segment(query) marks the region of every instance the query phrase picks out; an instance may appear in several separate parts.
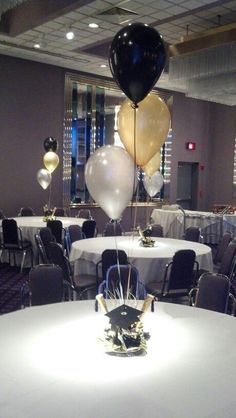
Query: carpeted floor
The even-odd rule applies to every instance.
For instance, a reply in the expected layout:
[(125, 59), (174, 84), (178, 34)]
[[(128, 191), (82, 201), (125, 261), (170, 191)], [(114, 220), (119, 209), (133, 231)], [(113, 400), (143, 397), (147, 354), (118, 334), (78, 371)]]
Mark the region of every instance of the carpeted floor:
[(21, 288), (23, 284), (27, 280), (28, 276), (29, 269), (25, 269), (21, 274), (20, 272), (20, 268), (18, 267), (9, 266), (7, 263), (0, 263), (0, 314), (5, 314), (17, 310), (21, 308)]

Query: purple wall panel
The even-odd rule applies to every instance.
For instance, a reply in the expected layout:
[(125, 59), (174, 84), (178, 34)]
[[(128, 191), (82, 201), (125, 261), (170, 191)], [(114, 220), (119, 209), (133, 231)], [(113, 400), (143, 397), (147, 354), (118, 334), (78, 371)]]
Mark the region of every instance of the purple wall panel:
[(64, 70), (56, 67), (0, 55), (0, 142), (1, 150), (0, 155), (1, 191), (0, 206), (9, 217), (17, 214), (21, 206), (32, 206), (38, 215), (42, 213), (42, 207), (48, 200), (49, 190), (44, 191), (38, 183), (36, 177), (37, 171), (44, 167), (43, 162), (44, 149), (43, 142), (47, 136), (53, 136), (58, 140), (59, 144), (58, 154), (61, 160), (60, 165), (52, 175), (52, 203), (58, 206), (62, 206), (62, 155), (64, 104)]

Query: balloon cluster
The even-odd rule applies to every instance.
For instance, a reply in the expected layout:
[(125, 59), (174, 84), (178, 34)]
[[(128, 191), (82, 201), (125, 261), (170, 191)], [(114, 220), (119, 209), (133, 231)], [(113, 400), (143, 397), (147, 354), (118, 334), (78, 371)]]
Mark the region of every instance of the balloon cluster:
[(59, 158), (57, 154), (56, 153), (58, 147), (58, 143), (57, 140), (52, 137), (49, 137), (44, 140), (44, 148), (46, 152), (43, 158), (44, 166), (47, 168), (43, 168), (37, 171), (37, 180), (40, 185), (43, 189), (47, 189), (51, 182), (52, 178), (51, 174), (57, 167), (59, 163)]
[(122, 103), (118, 116), (118, 133), (126, 149), (111, 145), (102, 147), (96, 150), (92, 156), (88, 159), (85, 170), (85, 180), (89, 191), (94, 200), (98, 202), (109, 217), (115, 220), (120, 218), (123, 211), (131, 199), (136, 187), (137, 173), (137, 165), (145, 171), (144, 186), (148, 194), (152, 197), (159, 191), (163, 184), (163, 179), (161, 173), (157, 171), (160, 166), (160, 149), (165, 141), (170, 126), (170, 114), (168, 108), (162, 99), (155, 94), (148, 94), (158, 80), (164, 68), (166, 55), (163, 39), (155, 29), (143, 23), (132, 23), (120, 30), (115, 36), (110, 46), (109, 61), (111, 72), (115, 81), (128, 98)]

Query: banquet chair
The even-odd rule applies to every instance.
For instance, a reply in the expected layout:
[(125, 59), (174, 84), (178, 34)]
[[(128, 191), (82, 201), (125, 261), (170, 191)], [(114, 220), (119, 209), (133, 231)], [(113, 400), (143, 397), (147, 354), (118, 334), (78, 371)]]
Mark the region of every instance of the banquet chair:
[(151, 227), (150, 232), (150, 236), (153, 237), (162, 237), (164, 236), (163, 229), (162, 225), (158, 224), (152, 224)]
[(140, 282), (138, 270), (132, 264), (121, 265), (117, 265), (110, 266), (107, 271), (106, 278), (99, 286), (98, 293), (103, 295), (105, 299), (124, 299), (122, 300), (131, 299), (139, 299), (137, 300), (145, 299), (146, 293), (145, 286)]
[(70, 252), (71, 246), (73, 242), (86, 238), (83, 232), (82, 231), (82, 227), (76, 224), (71, 224), (73, 225), (69, 225), (66, 230), (66, 242), (67, 254), (71, 253)]
[(213, 258), (213, 262), (216, 266), (217, 265), (220, 263), (221, 263), (223, 256), (229, 244), (232, 240), (232, 234), (229, 232), (225, 232), (227, 233), (224, 233), (218, 245), (215, 253)]
[(54, 215), (57, 217), (65, 217), (67, 216), (66, 212), (64, 208), (56, 208), (54, 212)]
[[(223, 274), (229, 277), (230, 277), (232, 268), (233, 268), (233, 264), (236, 254), (236, 242), (231, 241), (228, 245), (223, 254), (221, 262), (218, 264), (214, 264), (213, 267), (213, 272), (216, 273)], [(198, 274), (198, 280), (203, 273), (207, 273), (207, 271), (203, 269), (199, 269)]]
[(232, 293), (230, 293), (230, 282), (229, 278), (225, 275), (216, 273), (203, 273), (199, 279), (197, 287), (190, 290), (189, 297), (189, 305), (196, 307), (211, 310), (223, 313), (227, 313), (234, 314), (235, 310), (235, 299)]
[(35, 215), (33, 209), (30, 207), (23, 207), (20, 209), (20, 213), (19, 211), (18, 216), (33, 216)]
[(185, 233), (183, 237), (184, 240), (195, 242), (199, 242), (201, 237), (201, 232), (199, 227), (192, 226), (187, 228), (186, 227)]
[(4, 219), (6, 216), (4, 214), (3, 210), (0, 209), (0, 220)]
[(8, 251), (9, 257), (9, 264), (10, 262), (10, 256), (13, 252), (14, 263), (16, 266), (16, 253), (21, 252), (22, 254), (21, 262), (21, 266), (20, 270), (22, 271), (24, 266), (26, 255), (29, 251), (31, 259), (31, 266), (33, 266), (33, 251), (31, 242), (23, 238), (21, 229), (17, 226), (17, 222), (13, 219), (6, 219), (8, 218), (2, 220), (2, 249)]
[(107, 225), (106, 223), (105, 228), (102, 235), (105, 236), (119, 236), (123, 235), (123, 230), (121, 224), (118, 222), (107, 222)]
[(107, 249), (103, 251), (101, 255), (101, 259), (96, 263), (96, 281), (97, 291), (98, 293), (99, 284), (106, 279), (107, 270), (113, 265), (125, 265), (129, 264), (128, 262), (128, 258), (126, 252), (123, 250), (109, 249)]
[(49, 261), (44, 247), (43, 243), (39, 234), (35, 234), (35, 241), (37, 249), (38, 264), (47, 264)]
[(190, 249), (180, 250), (175, 253), (171, 262), (166, 265), (166, 267), (163, 280), (159, 281), (153, 281), (146, 284), (146, 291), (152, 294), (159, 300), (169, 299), (172, 300), (176, 300), (185, 296), (188, 296), (190, 290), (195, 284), (195, 278), (198, 271), (199, 266), (196, 260), (196, 255), (194, 251)]
[(62, 222), (59, 220), (48, 220), (47, 223), (47, 227), (51, 229), (53, 235), (58, 243), (64, 246), (65, 231), (64, 230)]
[(29, 273), (29, 277), (27, 282), (22, 285), (21, 292), (21, 307), (23, 308), (28, 305), (31, 306), (43, 305), (48, 304), (60, 302), (64, 300), (64, 277), (62, 269), (58, 266), (51, 264), (39, 264), (31, 269)]
[(96, 226), (96, 221), (91, 219), (92, 220), (87, 220), (83, 222), (82, 229), (82, 231), (86, 238), (92, 238), (96, 236), (97, 235)]
[(55, 242), (55, 238), (50, 228), (46, 227), (42, 227), (39, 231), (39, 236), (43, 245), (44, 251), (44, 252), (46, 255), (46, 263), (50, 263), (51, 262), (50, 257), (50, 244), (51, 242)]
[(80, 300), (84, 294), (90, 290), (95, 291), (96, 287), (96, 276), (94, 275), (84, 274), (74, 275), (68, 257), (64, 253), (62, 248), (59, 244), (55, 242), (50, 242), (50, 258), (53, 263), (61, 267), (63, 271), (64, 276), (64, 280), (68, 283), (70, 291), (69, 297), (71, 300), (76, 293)]
[(77, 212), (79, 213), (75, 216), (78, 218), (82, 218), (87, 219), (89, 220), (92, 219), (91, 211), (88, 209), (81, 209)]

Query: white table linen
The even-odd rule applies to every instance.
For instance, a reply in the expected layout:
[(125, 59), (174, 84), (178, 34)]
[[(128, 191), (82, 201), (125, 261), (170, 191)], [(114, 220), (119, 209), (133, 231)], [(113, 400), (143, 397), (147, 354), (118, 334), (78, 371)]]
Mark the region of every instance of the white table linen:
[(168, 238), (155, 238), (155, 247), (148, 248), (141, 246), (138, 237), (126, 236), (118, 237), (100, 237), (77, 241), (72, 244), (70, 255), (70, 260), (73, 266), (75, 274), (82, 273), (95, 274), (95, 268), (96, 264), (101, 258), (102, 252), (106, 249), (123, 249), (127, 253), (129, 261), (138, 269), (141, 281), (145, 284), (153, 280), (162, 280), (164, 273), (166, 264), (171, 261), (175, 252), (181, 249), (193, 249), (196, 253), (196, 258), (201, 268), (211, 271), (213, 267), (212, 262), (212, 255), (210, 247), (202, 244), (183, 240), (179, 240)]
[(103, 331), (108, 319), (100, 312), (94, 312), (94, 301), (82, 301), (78, 302), (67, 302), (31, 308), (0, 316), (0, 333), (2, 337), (0, 347), (0, 371), (2, 383), (0, 393), (0, 418), (78, 418), (151, 418), (234, 418), (236, 406), (235, 391), (236, 359), (236, 319), (228, 315), (191, 307), (159, 302), (155, 302), (155, 313), (148, 312), (144, 318), (144, 330), (150, 333), (146, 355), (128, 358), (110, 356), (105, 353), (103, 345), (98, 339), (103, 337)]
[[(12, 218), (16, 220), (18, 226), (21, 230), (23, 239), (27, 239), (28, 240), (32, 243), (34, 256), (35, 258), (37, 254), (37, 249), (35, 241), (35, 234), (39, 233), (40, 228), (48, 226), (47, 225), (47, 223), (43, 221), (43, 216), (29, 216), (25, 217), (20, 217)], [(64, 227), (66, 229), (69, 225), (74, 224), (81, 226), (83, 225), (83, 223), (86, 219), (82, 218), (68, 217), (56, 217), (56, 219), (61, 221), (63, 225), (63, 229)], [(4, 255), (3, 253), (2, 257), (4, 260)]]
[[(185, 210), (185, 227), (196, 226), (200, 228), (204, 241), (206, 238), (206, 242), (216, 243), (222, 234), (222, 217), (218, 215), (211, 212), (206, 212)], [(164, 236), (168, 237), (177, 238), (181, 238), (184, 233), (184, 216), (181, 210), (154, 209), (151, 215), (151, 222), (161, 224), (163, 227)], [(204, 230), (208, 226), (206, 234)]]

